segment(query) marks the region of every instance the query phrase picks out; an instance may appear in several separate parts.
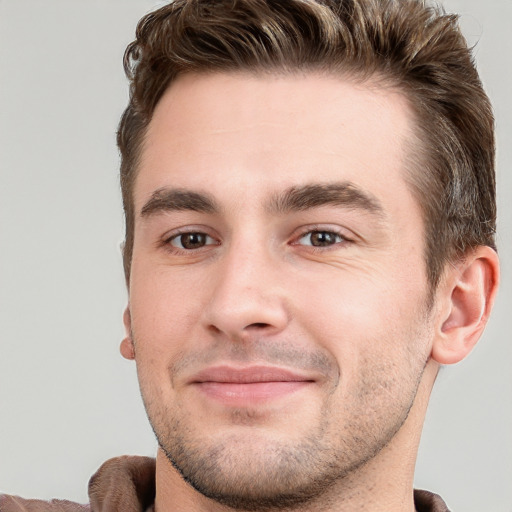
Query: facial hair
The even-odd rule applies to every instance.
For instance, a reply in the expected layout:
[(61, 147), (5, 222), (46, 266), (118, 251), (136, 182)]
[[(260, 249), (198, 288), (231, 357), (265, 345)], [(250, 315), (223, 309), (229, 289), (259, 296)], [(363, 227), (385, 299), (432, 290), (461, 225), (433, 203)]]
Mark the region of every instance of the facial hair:
[(206, 352), (188, 354), (173, 363), (168, 370), (171, 381), (194, 364), (207, 365), (217, 360), (246, 361), (263, 361), (269, 364), (285, 364), (292, 368), (321, 370), (329, 383), (329, 389), (314, 422), (299, 442), (275, 438), (263, 429), (257, 428), (258, 411), (248, 408), (232, 409), (231, 422), (248, 427), (244, 431), (218, 436), (198, 435), (194, 428), (195, 420), (180, 403), (168, 408), (156, 389), (149, 393), (141, 379), (142, 395), (151, 424), (160, 446), (171, 464), (192, 487), (208, 498), (238, 511), (288, 510), (297, 509), (317, 500), (331, 488), (371, 460), (390, 442), (406, 420), (415, 398), (427, 360), (427, 355), (407, 349), (409, 364), (408, 371), (392, 360), (379, 361), (370, 356), (363, 364), (351, 399), (347, 400), (341, 413), (342, 425), (338, 426), (336, 406), (338, 388), (343, 385), (343, 377), (334, 356), (320, 350), (306, 352), (299, 350), (291, 343), (282, 342), (254, 341), (249, 345), (216, 346)]

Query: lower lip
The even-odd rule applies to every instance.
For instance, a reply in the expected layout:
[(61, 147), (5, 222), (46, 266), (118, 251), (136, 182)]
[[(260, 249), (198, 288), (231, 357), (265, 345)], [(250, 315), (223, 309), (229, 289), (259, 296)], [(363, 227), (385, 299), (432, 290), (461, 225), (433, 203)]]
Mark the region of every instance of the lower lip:
[(241, 406), (270, 401), (297, 392), (313, 382), (309, 381), (273, 381), (271, 382), (240, 383), (206, 382), (196, 383), (197, 387), (206, 395), (211, 398), (229, 405)]

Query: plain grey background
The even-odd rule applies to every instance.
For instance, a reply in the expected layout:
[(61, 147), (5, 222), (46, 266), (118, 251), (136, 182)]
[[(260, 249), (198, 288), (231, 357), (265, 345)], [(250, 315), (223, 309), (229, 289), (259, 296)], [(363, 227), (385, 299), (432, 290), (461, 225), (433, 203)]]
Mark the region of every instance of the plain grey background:
[[(117, 349), (123, 334), (121, 316), (126, 300), (119, 246), (123, 236), (115, 130), (128, 95), (121, 63), (124, 47), (132, 40), (137, 19), (161, 2), (146, 0), (0, 0), (0, 467), (0, 491), (40, 498), (60, 497), (85, 502), (88, 478), (105, 459), (125, 453), (155, 455), (156, 447), (139, 395), (134, 365), (121, 358)], [(465, 362), (442, 370), (432, 397), (419, 455), (415, 485), (440, 493), (455, 512), (512, 512), (512, 338), (510, 332), (512, 296), (512, 143), (512, 2), (508, 0), (445, 0), (446, 10), (461, 13), (463, 29), (471, 45), (478, 42), (475, 52), (480, 72), (496, 111), (498, 134), (499, 244), (502, 266), (502, 284), (492, 321), (477, 348)]]

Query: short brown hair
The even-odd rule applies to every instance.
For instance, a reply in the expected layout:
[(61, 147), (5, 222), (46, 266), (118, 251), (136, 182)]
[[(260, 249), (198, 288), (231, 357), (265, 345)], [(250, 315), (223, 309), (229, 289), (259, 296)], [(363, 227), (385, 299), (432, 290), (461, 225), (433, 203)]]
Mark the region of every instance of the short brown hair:
[(447, 261), (462, 256), (466, 251), (479, 245), (494, 246), (496, 216), (494, 158), (494, 121), (489, 100), (483, 89), (468, 46), (458, 27), (457, 16), (445, 14), (442, 9), (426, 6), (423, 0), (176, 0), (141, 19), (136, 29), (136, 39), (127, 47), (124, 60), (125, 70), (130, 82), (130, 100), (121, 120), (118, 133), (118, 144), (121, 154), (121, 182), (126, 224), (124, 259), (125, 274), (128, 282), (132, 255), (134, 223), (133, 188), (145, 134), (159, 99), (177, 76), (189, 72), (235, 71), (268, 72), (320, 71), (348, 76), (361, 80), (378, 77), (402, 91), (408, 97), (416, 118), (416, 142), (409, 148), (412, 172), (408, 173), (408, 181), (423, 210), (426, 241), (425, 245), (427, 270), (430, 283), (435, 286)]

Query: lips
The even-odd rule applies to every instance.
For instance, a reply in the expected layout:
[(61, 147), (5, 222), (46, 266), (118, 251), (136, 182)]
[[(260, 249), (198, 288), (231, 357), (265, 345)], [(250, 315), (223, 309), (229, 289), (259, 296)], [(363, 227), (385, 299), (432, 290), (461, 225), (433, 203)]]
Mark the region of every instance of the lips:
[(239, 406), (248, 405), (280, 398), (298, 391), (314, 382), (310, 377), (284, 368), (265, 366), (256, 366), (241, 368), (226, 366), (218, 366), (205, 369), (197, 374), (191, 379), (190, 383), (209, 398), (226, 404)]
[(268, 382), (289, 382), (312, 381), (312, 379), (300, 374), (283, 368), (267, 366), (254, 366), (242, 368), (238, 368), (227, 366), (218, 366), (203, 370), (193, 377), (192, 382), (201, 383), (210, 382), (244, 384)]

